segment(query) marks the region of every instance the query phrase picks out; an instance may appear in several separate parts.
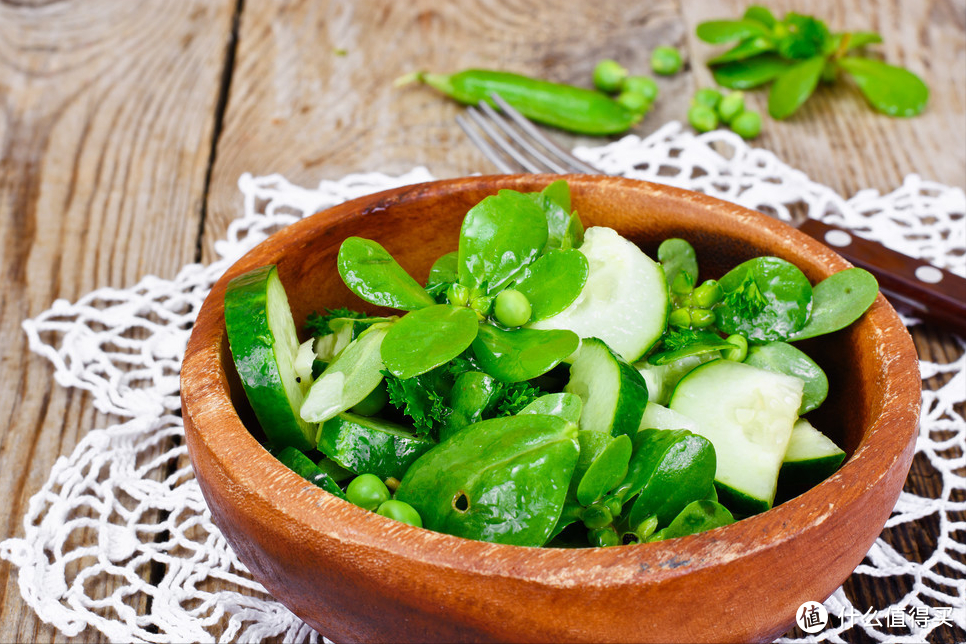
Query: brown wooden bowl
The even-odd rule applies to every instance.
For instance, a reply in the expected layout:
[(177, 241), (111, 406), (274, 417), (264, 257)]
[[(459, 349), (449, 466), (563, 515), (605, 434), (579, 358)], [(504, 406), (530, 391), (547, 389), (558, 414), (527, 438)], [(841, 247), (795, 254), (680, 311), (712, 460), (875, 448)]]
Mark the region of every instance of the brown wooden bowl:
[[(272, 457), (246, 427), (250, 414), (227, 348), (223, 310), (224, 287), (233, 276), (268, 263), (277, 264), (299, 326), (310, 311), (341, 306), (367, 308), (344, 287), (334, 266), (339, 245), (346, 236), (359, 235), (380, 241), (416, 278), (425, 278), (434, 259), (456, 247), (461, 219), (471, 206), (502, 187), (534, 192), (558, 177), (527, 175), (472, 177), (397, 188), (342, 204), (287, 227), (241, 258), (214, 287), (198, 315), (182, 368), (183, 413), (190, 459), (214, 520), (243, 562), (270, 593), (324, 635), (335, 640), (402, 641), (627, 641), (631, 642), (770, 641), (794, 625), (796, 609), (806, 600), (824, 601), (857, 567), (888, 519), (912, 462), (922, 387), (914, 344), (899, 318), (881, 295), (863, 318), (849, 329), (811, 341), (806, 349), (828, 373), (831, 396), (811, 419), (849, 453), (848, 460), (836, 474), (806, 493), (767, 512), (710, 532), (665, 542), (598, 549), (537, 549), (477, 542), (404, 525), (360, 509), (306, 482)], [(792, 261), (814, 282), (849, 266), (838, 255), (783, 223), (735, 205), (683, 190), (618, 177), (569, 176), (575, 206), (586, 225), (608, 225), (633, 240), (654, 258), (658, 242), (673, 235), (686, 238), (696, 247), (703, 277), (712, 277), (753, 256), (770, 254)]]

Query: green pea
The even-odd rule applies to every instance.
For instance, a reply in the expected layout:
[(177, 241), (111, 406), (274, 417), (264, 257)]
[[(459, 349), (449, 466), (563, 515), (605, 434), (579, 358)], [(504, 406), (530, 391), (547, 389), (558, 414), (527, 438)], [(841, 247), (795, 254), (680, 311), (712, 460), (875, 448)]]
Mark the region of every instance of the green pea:
[(682, 68), (682, 56), (677, 48), (669, 46), (658, 46), (653, 50), (651, 60), (651, 66), (653, 71), (658, 74), (665, 75), (671, 75), (676, 73)]
[(597, 63), (593, 72), (593, 83), (596, 88), (604, 92), (611, 93), (615, 93), (622, 90), (624, 81), (628, 74), (628, 71), (616, 61), (611, 59), (604, 59)]
[(502, 324), (508, 327), (518, 327), (529, 321), (532, 311), (530, 302), (524, 294), (514, 289), (505, 289), (496, 296), (493, 307), (494, 316)]
[(657, 83), (653, 78), (646, 76), (628, 76), (624, 81), (623, 86), (623, 90), (637, 93), (642, 95), (652, 103), (657, 99), (659, 92), (659, 88)]
[(361, 401), (351, 408), (351, 412), (364, 416), (372, 416), (380, 412), (385, 406), (388, 401), (388, 390), (384, 380), (380, 384)]
[(422, 527), (422, 520), (418, 512), (409, 504), (401, 501), (391, 499), (383, 502), (377, 508), (376, 513), (382, 516), (410, 525), (417, 527)]
[(615, 496), (608, 496), (603, 501), (604, 504), (610, 512), (613, 517), (617, 517), (621, 514), (622, 508), (622, 504), (621, 499)]
[(651, 106), (651, 101), (642, 94), (628, 90), (624, 90), (617, 96), (616, 101), (632, 112), (642, 114), (648, 112)]
[(380, 478), (369, 472), (358, 476), (349, 483), (346, 489), (346, 497), (348, 501), (367, 510), (373, 511), (390, 498), (390, 494), (388, 488)]
[(718, 105), (722, 98), (721, 92), (713, 88), (700, 88), (695, 94), (692, 100), (692, 104), (697, 105), (697, 104), (704, 105), (714, 110)]
[(691, 316), (690, 311), (686, 308), (678, 308), (671, 312), (668, 317), (668, 324), (672, 326), (683, 328), (687, 328), (691, 326)]
[(726, 341), (735, 347), (722, 350), (722, 356), (726, 359), (738, 362), (744, 361), (747, 355), (748, 349), (748, 341), (742, 334), (732, 334), (726, 338)]
[(592, 546), (599, 547), (606, 547), (615, 546), (620, 544), (620, 538), (615, 529), (611, 526), (590, 530), (588, 534), (588, 538)]
[(688, 120), (694, 129), (700, 132), (707, 132), (718, 128), (718, 116), (714, 109), (702, 104), (696, 104), (691, 106), (688, 112)]
[(719, 302), (723, 294), (721, 289), (716, 280), (707, 280), (696, 288), (692, 294), (692, 301), (697, 307), (708, 309)]
[(761, 116), (757, 111), (744, 110), (730, 122), (731, 129), (740, 136), (745, 139), (752, 139), (758, 136), (761, 130)]
[(613, 520), (613, 516), (608, 508), (603, 504), (599, 503), (596, 503), (584, 509), (581, 514), (581, 518), (584, 524), (587, 528), (592, 530), (602, 528), (611, 524)]
[(728, 94), (721, 99), (717, 106), (718, 114), (723, 122), (730, 124), (737, 116), (743, 112), (745, 108), (744, 95), (742, 91), (735, 91)]
[(640, 541), (646, 541), (657, 528), (659, 524), (659, 520), (656, 515), (652, 515), (643, 521), (634, 529), (634, 533)]
[(690, 310), (691, 326), (695, 328), (705, 328), (715, 323), (715, 316), (713, 312), (707, 309), (701, 308), (695, 308)]

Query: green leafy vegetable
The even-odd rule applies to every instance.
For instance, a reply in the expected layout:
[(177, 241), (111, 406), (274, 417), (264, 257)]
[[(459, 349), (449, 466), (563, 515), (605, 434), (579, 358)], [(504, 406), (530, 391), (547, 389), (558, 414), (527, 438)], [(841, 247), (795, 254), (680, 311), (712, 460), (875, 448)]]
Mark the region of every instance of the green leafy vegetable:
[(304, 325), (305, 330), (314, 338), (323, 337), (334, 332), (329, 325), (330, 320), (339, 318), (362, 319), (366, 317), (366, 314), (343, 307), (334, 309), (323, 309), (327, 312), (323, 315), (315, 311), (309, 314)]
[(851, 77), (874, 109), (890, 116), (906, 117), (917, 115), (925, 109), (929, 92), (924, 82), (911, 71), (859, 54), (864, 47), (883, 41), (878, 33), (866, 31), (832, 33), (824, 22), (813, 16), (790, 12), (779, 21), (765, 7), (751, 6), (739, 20), (713, 20), (700, 23), (695, 30), (699, 38), (711, 44), (737, 43), (728, 50), (707, 60), (719, 85), (734, 89), (750, 89), (773, 81), (769, 95), (769, 112), (773, 118), (784, 119), (796, 112), (814, 92), (820, 80), (832, 83), (843, 73)]

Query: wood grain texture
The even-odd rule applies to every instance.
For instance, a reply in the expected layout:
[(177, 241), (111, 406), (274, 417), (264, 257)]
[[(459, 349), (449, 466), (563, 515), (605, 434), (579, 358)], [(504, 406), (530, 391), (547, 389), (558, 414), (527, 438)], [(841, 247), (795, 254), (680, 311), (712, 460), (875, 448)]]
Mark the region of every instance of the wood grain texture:
[[(693, 91), (712, 81), (703, 61), (714, 49), (694, 39), (694, 28), (701, 20), (738, 15), (747, 3), (731, 0), (662, 0), (647, 3), (496, 0), (317, 0), (178, 0), (80, 0), (44, 1), (0, 0), (0, 276), (6, 284), (0, 291), (0, 404), (5, 421), (0, 432), (0, 491), (11, 501), (0, 508), (0, 536), (19, 536), (27, 499), (42, 486), (57, 455), (68, 454), (85, 431), (114, 421), (94, 411), (88, 395), (54, 384), (49, 364), (29, 352), (19, 322), (44, 310), (58, 297), (74, 300), (98, 286), (131, 286), (148, 273), (169, 277), (184, 263), (213, 257), (212, 247), (242, 208), (236, 182), (241, 172), (278, 172), (304, 186), (365, 170), (398, 173), (423, 164), (438, 178), (492, 170), (452, 121), (461, 108), (425, 87), (393, 88), (392, 80), (417, 67), (448, 72), (471, 66), (498, 67), (586, 86), (596, 60), (613, 56), (635, 72), (646, 72), (653, 45), (678, 44), (689, 61), (681, 75), (659, 79), (662, 94), (654, 110), (634, 131), (645, 136), (669, 119), (683, 119)], [(823, 16), (833, 29), (877, 29), (886, 41), (874, 50), (922, 75), (932, 92), (927, 113), (912, 119), (892, 119), (873, 112), (849, 83), (820, 91), (797, 115), (781, 124), (768, 120), (756, 144), (847, 197), (866, 187), (890, 192), (907, 173), (966, 188), (966, 0), (774, 0), (776, 14), (792, 9)], [(62, 641), (66, 638), (40, 622), (20, 598), (15, 569), (0, 561), (0, 641)], [(950, 335), (918, 327), (912, 333), (923, 359), (945, 361), (958, 349)], [(901, 583), (887, 589), (866, 579), (849, 583), (875, 605), (901, 596)], [(924, 493), (937, 487), (935, 472), (918, 458), (909, 479), (909, 488)], [(900, 526), (885, 535), (911, 553), (926, 536)], [(564, 145), (601, 142), (550, 131)], [(232, 39), (232, 13), (241, 10), (237, 46)], [(764, 112), (765, 95), (751, 92), (750, 101)], [(78, 641), (106, 641), (99, 633), (83, 633)]]
[[(754, 144), (773, 152), (784, 162), (807, 173), (811, 179), (828, 186), (846, 198), (862, 189), (873, 188), (885, 193), (899, 187), (907, 174), (916, 173), (927, 179), (961, 187), (966, 181), (966, 62), (966, 3), (962, 0), (935, 0), (920, 2), (897, 0), (840, 2), (836, 0), (777, 0), (767, 3), (778, 18), (791, 10), (823, 18), (832, 31), (875, 30), (882, 35), (884, 43), (868, 48), (889, 63), (906, 67), (922, 77), (931, 90), (928, 106), (922, 115), (907, 119), (889, 117), (872, 111), (853, 82), (845, 78), (830, 86), (822, 86), (794, 115), (781, 122), (765, 117), (761, 135)], [(714, 85), (712, 75), (703, 61), (725, 49), (701, 42), (694, 35), (696, 25), (705, 20), (740, 16), (748, 3), (737, 0), (682, 0), (692, 71), (698, 87)], [(750, 105), (767, 115), (767, 90), (746, 92)]]
[[(117, 421), (94, 411), (89, 397), (78, 390), (66, 390), (52, 381), (49, 363), (30, 353), (19, 322), (48, 308), (55, 298), (75, 299), (96, 288), (133, 286), (146, 273), (172, 277), (183, 264), (194, 261), (218, 94), (234, 2), (182, 2), (175, 8), (162, 0), (133, 3), (122, 0), (95, 0), (48, 3), (0, 3), (0, 281), (0, 339), (3, 375), (0, 400), (4, 421), (0, 430), (0, 487), (6, 500), (0, 513), (1, 534), (22, 537), (21, 521), (29, 499), (45, 481), (56, 457), (69, 452), (88, 429)], [(64, 641), (64, 636), (43, 623), (20, 600), (14, 568), (0, 561), (0, 641)], [(79, 641), (99, 641), (100, 633), (83, 633)]]

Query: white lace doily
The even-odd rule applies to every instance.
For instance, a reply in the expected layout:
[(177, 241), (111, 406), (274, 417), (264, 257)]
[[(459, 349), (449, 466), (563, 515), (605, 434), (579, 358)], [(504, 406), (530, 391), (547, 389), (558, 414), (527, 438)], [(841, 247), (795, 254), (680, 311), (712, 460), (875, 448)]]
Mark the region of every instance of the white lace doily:
[[(129, 289), (98, 289), (74, 303), (58, 300), (45, 313), (23, 323), (32, 350), (50, 359), (58, 384), (89, 391), (98, 410), (117, 416), (118, 424), (88, 432), (70, 456), (60, 457), (23, 518), (24, 537), (0, 541), (0, 555), (18, 567), (20, 594), (39, 616), (70, 637), (93, 628), (115, 642), (256, 641), (275, 636), (288, 641), (316, 641), (321, 637), (268, 595), (250, 576), (212, 522), (188, 462), (179, 411), (179, 367), (193, 319), (212, 284), (242, 254), (272, 232), (304, 216), (352, 198), (394, 186), (433, 179), (425, 169), (418, 168), (402, 176), (353, 175), (309, 189), (290, 184), (281, 176), (239, 178), (245, 210), (215, 247), (220, 259), (209, 265), (188, 265), (171, 280), (148, 277)], [(579, 148), (576, 154), (608, 172), (695, 189), (788, 219), (793, 209), (806, 209), (809, 216), (835, 221), (898, 250), (966, 275), (966, 197), (961, 189), (930, 183), (912, 174), (889, 195), (866, 190), (846, 199), (725, 130), (697, 136), (673, 121), (646, 138), (631, 136), (600, 148)], [(966, 342), (959, 338), (957, 356), (947, 364), (922, 362), (923, 411), (916, 458), (925, 458), (943, 480), (938, 499), (907, 487), (884, 531), (854, 574), (881, 578), (885, 588), (908, 588), (889, 606), (864, 606), (840, 588), (825, 604), (831, 617), (828, 628), (801, 641), (843, 642), (855, 636), (897, 642), (921, 642), (944, 633), (966, 634), (966, 423), (961, 412), (966, 393)], [(935, 548), (921, 561), (890, 546), (887, 533), (896, 525), (918, 522), (938, 528)]]

